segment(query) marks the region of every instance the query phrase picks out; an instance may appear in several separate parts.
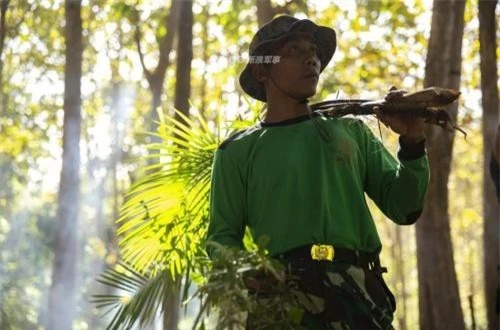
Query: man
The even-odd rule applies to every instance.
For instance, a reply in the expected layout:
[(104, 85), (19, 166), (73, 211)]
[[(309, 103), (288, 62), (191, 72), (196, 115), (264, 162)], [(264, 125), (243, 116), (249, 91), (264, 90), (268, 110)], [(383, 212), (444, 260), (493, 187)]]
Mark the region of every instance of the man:
[[(365, 198), (365, 192), (391, 220), (399, 224), (408, 225), (416, 221), (422, 209), (429, 177), (429, 169), (425, 149), (424, 122), (420, 118), (387, 116), (379, 113), (379, 118), (400, 136), (399, 162), (396, 161), (362, 121), (348, 118), (326, 118), (311, 112), (306, 100), (315, 94), (319, 76), (333, 56), (336, 46), (335, 30), (288, 16), (280, 16), (269, 22), (257, 32), (250, 44), (250, 62), (240, 76), (240, 84), (244, 91), (252, 97), (267, 103), (267, 110), (264, 121), (251, 128), (238, 132), (221, 144), (215, 155), (211, 189), (210, 218), (207, 240), (228, 247), (243, 248), (242, 239), (247, 226), (255, 239), (265, 235), (270, 238), (267, 248), (272, 256), (281, 260), (299, 280), (299, 287), (305, 312), (301, 323), (308, 329), (390, 329), (395, 307), (394, 298), (383, 281), (378, 255), (381, 249), (381, 243)], [(258, 321), (249, 316), (249, 328), (259, 328)], [(212, 258), (217, 252), (208, 243), (207, 250)], [(397, 97), (398, 92), (390, 92), (387, 97)]]

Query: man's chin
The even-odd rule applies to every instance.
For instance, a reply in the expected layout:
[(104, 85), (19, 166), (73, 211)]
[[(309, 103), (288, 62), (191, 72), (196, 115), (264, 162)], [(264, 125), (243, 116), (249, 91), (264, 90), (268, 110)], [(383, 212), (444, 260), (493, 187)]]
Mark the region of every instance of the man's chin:
[(303, 91), (303, 93), (301, 93), (302, 97), (307, 98), (309, 98), (315, 95), (316, 93), (316, 89), (312, 90), (306, 91)]

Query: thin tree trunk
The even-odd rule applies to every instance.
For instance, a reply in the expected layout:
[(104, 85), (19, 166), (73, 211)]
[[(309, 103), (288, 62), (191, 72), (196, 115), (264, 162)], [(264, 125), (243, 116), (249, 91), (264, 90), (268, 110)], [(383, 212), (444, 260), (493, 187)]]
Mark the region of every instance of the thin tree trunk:
[(170, 276), (168, 280), (169, 281), (170, 289), (165, 297), (164, 301), (163, 328), (165, 330), (177, 330), (179, 321), (180, 311), (180, 300), (181, 282), (181, 278), (177, 277), (174, 281)]
[[(163, 94), (163, 87), (167, 69), (170, 64), (169, 56), (172, 49), (177, 27), (180, 6), (183, 1), (172, 0), (168, 16), (164, 19), (164, 26), (167, 32), (159, 42), (159, 59), (157, 65), (154, 70), (150, 70), (146, 67), (141, 45), (141, 31), (139, 27), (139, 21), (136, 22), (136, 29), (134, 37), (138, 51), (139, 58), (152, 95), (151, 106), (147, 120), (149, 132), (155, 133), (157, 132), (159, 116), (158, 109), (161, 105), (161, 98)], [(152, 143), (160, 143), (160, 139), (157, 135), (152, 135), (147, 137), (147, 142)], [(149, 158), (147, 162), (150, 166), (156, 162), (156, 158)], [(150, 149), (148, 154), (152, 155), (158, 152), (156, 149)]]
[(472, 294), (468, 296), (469, 307), (471, 316), (471, 330), (476, 330), (475, 312), (473, 296)]
[[(163, 91), (163, 86), (165, 79), (166, 71), (170, 63), (169, 56), (172, 49), (178, 20), (180, 6), (183, 1), (172, 0), (168, 16), (165, 18), (164, 25), (167, 31), (167, 32), (159, 42), (159, 60), (155, 68), (152, 72), (146, 67), (141, 45), (141, 32), (139, 28), (139, 22), (136, 22), (137, 25), (135, 35), (135, 39), (142, 68), (148, 82), (152, 96), (151, 108), (150, 110), (148, 119), (150, 132), (156, 132), (157, 128), (158, 114), (157, 112), (158, 108), (161, 104), (161, 98)], [(159, 142), (158, 138), (153, 138), (151, 142)]]
[[(106, 138), (110, 143), (111, 153), (107, 159), (102, 159), (97, 156), (89, 154), (87, 157), (88, 161), (88, 183), (91, 193), (85, 199), (87, 204), (95, 210), (93, 226), (90, 230), (89, 237), (98, 238), (106, 249), (106, 254), (116, 254), (116, 247), (113, 241), (115, 236), (114, 221), (110, 221), (105, 206), (111, 194), (114, 202), (118, 197), (118, 191), (115, 191), (116, 173), (117, 162), (119, 161), (121, 138), (117, 132), (126, 126), (122, 113), (127, 111), (123, 99), (125, 93), (123, 84), (112, 78), (110, 98), (109, 114), (111, 119), (109, 132)], [(112, 289), (108, 286), (93, 280), (106, 269), (106, 264), (105, 255), (92, 255), (89, 262), (90, 266), (88, 271), (92, 280), (89, 291), (93, 293), (113, 294)], [(91, 315), (88, 321), (90, 329), (95, 329), (102, 328), (102, 317), (96, 313)], [(118, 207), (113, 203), (113, 208), (112, 219), (118, 219)], [(91, 136), (87, 141), (90, 143), (94, 142)], [(106, 173), (103, 175), (95, 175), (95, 173)], [(112, 77), (116, 77), (114, 73), (112, 70)]]
[(80, 178), (79, 174), (80, 158), (80, 150), (79, 146), (81, 118), (81, 92), (82, 58), (83, 49), (82, 36), (81, 0), (65, 0), (65, 39), (66, 45), (65, 56), (66, 60), (65, 71), (63, 146), (62, 167), (59, 187), (54, 250), (54, 258), (51, 289), (49, 295), (49, 310), (48, 329), (55, 330), (64, 330), (71, 329), (76, 307), (76, 291), (77, 261), (78, 234)]
[(489, 165), (492, 154), (495, 131), (499, 121), (499, 98), (496, 51), (497, 47), (496, 38), (497, 25), (495, 19), (495, 9), (498, 1), (490, 0), (479, 0), (479, 11), (480, 63), (483, 114), (482, 121), (484, 162), (483, 171), (483, 192), (484, 234), (483, 238), (484, 254), (484, 271), (488, 329), (495, 330), (500, 328), (499, 314), (495, 312), (496, 302), (499, 287), (500, 265), (499, 256), (500, 258), (499, 207), (492, 180), (489, 176)]
[(258, 26), (260, 27), (262, 26), (273, 18), (275, 14), (270, 0), (256, 0), (257, 6), (257, 10)]
[[(420, 329), (429, 330), (451, 329), (460, 330), (465, 328), (459, 295), (458, 286), (454, 264), (448, 210), (448, 192), (447, 187), (451, 164), (454, 134), (435, 127), (428, 127), (426, 131), (428, 152), (431, 170), (431, 177), (425, 206), (421, 218), (416, 225), (416, 230), (418, 265)], [(425, 72), (424, 87), (437, 86), (459, 89), (461, 69), (461, 54), (464, 25), (464, 18), (465, 0), (454, 0), (444, 1), (434, 0), (432, 22)], [(449, 107), (451, 117), (455, 122), (457, 115), (457, 105)]]
[(271, 0), (256, 0), (257, 12), (258, 26), (260, 27), (274, 18), (274, 16), (281, 14), (285, 14), (290, 15), (292, 12), (291, 6), (295, 4), (299, 10), (303, 10), (307, 15), (308, 9), (306, 1), (296, 0), (290, 0), (286, 1), (281, 5), (273, 5)]
[[(161, 98), (163, 93), (163, 89), (164, 77), (162, 79), (158, 80), (153, 83), (150, 83), (150, 90), (152, 94), (152, 98), (148, 121), (149, 123), (149, 132), (156, 133), (158, 126), (159, 115), (158, 114), (158, 109), (161, 105)], [(159, 142), (159, 138), (151, 136), (149, 142)]]
[(6, 16), (10, 0), (1, 0), (0, 5), (0, 108), (0, 117), (4, 115), (6, 111), (6, 107), (4, 102), (3, 75), (3, 69), (4, 65), (3, 52), (5, 42), (5, 38), (7, 33)]
[(2, 80), (3, 66), (3, 62), (2, 58), (5, 41), (6, 33), (7, 33), (6, 16), (10, 0), (1, 0), (0, 5), (0, 87), (4, 86), (1, 84)]
[[(190, 0), (184, 0), (181, 5), (180, 12), (180, 17), (178, 29), (177, 59), (176, 68), (176, 80), (174, 102), (174, 108), (189, 117), (189, 101), (191, 89), (191, 64), (193, 56), (192, 44), (193, 36), (192, 28), (194, 19), (192, 10), (193, 2)], [(178, 326), (180, 310), (180, 302), (181, 278), (169, 278), (169, 284), (171, 288), (165, 298), (164, 316), (163, 320), (164, 330), (177, 330)], [(175, 116), (176, 120), (184, 121), (176, 112)]]
[(406, 283), (405, 272), (404, 251), (404, 247), (402, 239), (402, 228), (399, 226), (395, 226), (395, 230), (396, 242), (395, 246), (396, 248), (396, 276), (401, 285), (401, 295), (402, 299), (397, 303), (402, 309), (402, 317), (398, 319), (399, 329), (402, 330), (407, 330), (407, 296)]
[[(11, 165), (12, 160), (8, 159), (0, 159), (0, 182), (4, 183), (0, 189), (0, 202), (3, 198), (6, 202), (2, 210), (2, 215), (6, 220), (11, 222), (13, 193), (10, 181)], [(4, 63), (3, 52), (6, 34), (6, 16), (9, 0), (1, 0), (0, 5), (0, 117), (2, 117), (6, 114), (7, 102), (7, 97), (5, 97), (3, 86), (3, 73)], [(0, 286), (0, 313), (4, 313), (5, 311), (1, 307), (3, 304), (4, 287)], [(0, 261), (0, 279), (4, 277), (4, 263)], [(0, 314), (0, 328), (4, 327), (4, 317)], [(8, 244), (0, 244), (0, 247), (3, 251)]]
[[(192, 0), (185, 0), (182, 2), (180, 15), (182, 19), (179, 22), (179, 28), (176, 74), (176, 80), (174, 102), (174, 107), (185, 115), (189, 117), (189, 100), (191, 89), (191, 64), (193, 56), (192, 41), (193, 37), (192, 28), (193, 23)], [(176, 115), (176, 119), (180, 121), (180, 117)]]
[(207, 75), (207, 70), (206, 70), (208, 63), (209, 58), (208, 53), (209, 46), (208, 25), (210, 18), (209, 6), (206, 3), (203, 7), (202, 18), (203, 16), (202, 27), (202, 60), (204, 64), (204, 68), (203, 72), (202, 79), (200, 86), (200, 96), (201, 100), (200, 111), (201, 116), (206, 120), (206, 95), (207, 85), (206, 81)]

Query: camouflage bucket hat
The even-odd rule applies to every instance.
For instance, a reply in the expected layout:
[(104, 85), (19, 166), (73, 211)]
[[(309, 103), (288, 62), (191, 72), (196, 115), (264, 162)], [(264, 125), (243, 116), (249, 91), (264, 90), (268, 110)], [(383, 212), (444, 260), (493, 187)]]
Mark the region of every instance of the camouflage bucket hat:
[[(249, 58), (257, 55), (274, 43), (281, 40), (286, 37), (296, 33), (303, 33), (312, 36), (318, 49), (318, 56), (321, 61), (321, 65), (320, 72), (322, 72), (331, 59), (336, 49), (336, 34), (333, 29), (323, 26), (319, 26), (307, 19), (299, 19), (287, 15), (283, 15), (275, 18), (260, 28), (255, 35), (252, 40), (249, 47)], [(240, 85), (247, 94), (256, 99), (265, 102), (267, 99), (264, 85), (256, 80), (252, 73), (252, 64), (248, 63), (240, 75), (239, 79)]]

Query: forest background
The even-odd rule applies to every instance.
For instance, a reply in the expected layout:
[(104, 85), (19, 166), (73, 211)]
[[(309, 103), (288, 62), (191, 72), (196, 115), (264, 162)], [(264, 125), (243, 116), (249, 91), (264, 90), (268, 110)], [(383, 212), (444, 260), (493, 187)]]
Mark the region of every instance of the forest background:
[[(232, 131), (255, 122), (263, 105), (245, 96), (236, 80), (246, 63), (248, 45), (257, 27), (279, 14), (291, 14), (336, 29), (339, 43), (332, 61), (321, 76), (316, 101), (339, 98), (379, 98), (393, 85), (412, 92), (430, 86), (456, 88), (462, 92), (458, 105), (448, 109), (460, 127), (467, 131), (467, 138), (429, 126), (427, 131), (432, 180), (425, 210), (416, 226), (395, 226), (371, 204), (383, 245), (382, 262), (390, 269), (385, 278), (399, 301), (394, 324), (397, 329), (498, 329), (498, 317), (494, 313), (495, 293), (498, 281), (499, 239), (498, 205), (487, 169), (499, 113), (497, 64), (498, 1), (348, 0), (323, 1), (287, 0), (163, 0), (0, 0), (0, 329), (101, 329), (112, 323), (112, 313), (105, 316), (92, 300), (95, 294), (115, 295), (121, 279), (126, 285), (135, 275), (139, 280), (130, 292), (119, 293), (110, 306), (126, 306), (138, 292), (160, 292), (147, 295), (161, 311), (149, 317), (155, 321), (147, 329), (190, 329), (199, 310), (199, 301), (193, 300), (185, 311), (177, 309), (185, 296), (194, 293), (195, 283), (203, 283), (202, 261), (210, 163), (215, 148)], [(391, 151), (397, 151), (396, 136), (382, 127), (380, 136)], [(107, 286), (95, 281), (105, 270), (117, 269)], [(129, 321), (142, 319), (135, 309), (121, 309), (121, 315), (133, 315)], [(379, 129), (375, 118), (365, 118), (377, 136)], [(121, 261), (130, 267), (128, 271), (116, 264)], [(172, 293), (160, 285), (177, 288)], [(208, 317), (207, 325), (218, 323)]]

